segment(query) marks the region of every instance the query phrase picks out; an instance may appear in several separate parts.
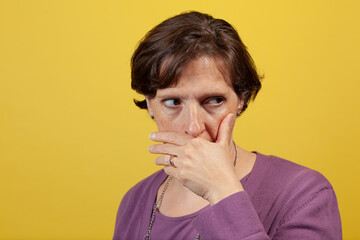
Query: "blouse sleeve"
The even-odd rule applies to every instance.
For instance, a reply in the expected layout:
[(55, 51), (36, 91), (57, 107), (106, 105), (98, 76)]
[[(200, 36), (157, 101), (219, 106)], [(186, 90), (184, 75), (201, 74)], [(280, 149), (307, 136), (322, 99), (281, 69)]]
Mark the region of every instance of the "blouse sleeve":
[(321, 239), (338, 240), (342, 239), (341, 223), (336, 196), (333, 189), (324, 189), (319, 192), (311, 196), (307, 201), (303, 203), (291, 212), (281, 221), (273, 239)]
[(203, 239), (233, 239), (254, 240), (277, 239), (275, 240), (302, 239), (318, 239), (337, 240), (342, 239), (340, 216), (338, 209), (336, 197), (333, 189), (324, 189), (308, 197), (306, 201), (296, 202), (291, 205), (286, 205), (287, 210), (281, 209), (281, 212), (287, 212), (282, 216), (280, 221), (275, 221), (269, 226), (277, 231), (272, 231), (271, 236), (268, 235), (269, 227), (265, 228), (260, 220), (256, 211), (252, 204), (246, 191), (236, 193), (224, 199), (201, 214), (193, 221), (193, 225)]
[(256, 211), (252, 205), (248, 195), (245, 191), (242, 191), (234, 194), (222, 200), (201, 214), (193, 221), (193, 225), (203, 239), (244, 239), (248, 240), (253, 239), (264, 240), (269, 238), (265, 232), (264, 228), (258, 217)]

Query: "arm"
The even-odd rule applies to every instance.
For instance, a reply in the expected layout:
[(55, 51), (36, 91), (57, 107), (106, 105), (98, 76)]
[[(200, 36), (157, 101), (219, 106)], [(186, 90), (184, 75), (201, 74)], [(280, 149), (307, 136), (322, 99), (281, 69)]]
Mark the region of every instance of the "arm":
[[(287, 213), (282, 216), (280, 222), (275, 219), (267, 226), (264, 226), (251, 202), (247, 193), (243, 192), (236, 193), (224, 199), (197, 217), (193, 222), (194, 229), (197, 229), (203, 239), (231, 239), (254, 240), (263, 240), (267, 239), (280, 240), (290, 240), (316, 239), (337, 240), (342, 239), (341, 224), (336, 197), (333, 189), (326, 188), (308, 197), (305, 201), (283, 206), (290, 209), (280, 209)], [(279, 216), (281, 214), (279, 209)]]
[(286, 216), (280, 223), (277, 231), (273, 239), (318, 239), (337, 240), (342, 239), (341, 221), (335, 193), (333, 189), (326, 188), (311, 196), (308, 200), (304, 202)]
[(261, 240), (270, 239), (265, 232), (264, 228), (249, 198), (248, 194), (244, 191), (234, 194), (222, 200), (200, 215), (193, 221), (193, 226), (200, 233), (201, 238), (208, 239), (244, 239), (248, 240), (252, 239)]

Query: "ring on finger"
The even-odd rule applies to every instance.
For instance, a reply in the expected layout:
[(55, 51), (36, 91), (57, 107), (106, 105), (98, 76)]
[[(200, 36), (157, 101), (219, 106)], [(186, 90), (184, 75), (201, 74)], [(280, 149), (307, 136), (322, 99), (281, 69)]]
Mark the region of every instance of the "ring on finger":
[(174, 156), (170, 155), (168, 161), (167, 160), (167, 165), (169, 165), (170, 167), (172, 160), (173, 157)]
[(172, 154), (169, 159), (169, 163), (171, 163), (168, 165), (174, 166), (172, 167), (176, 168), (174, 161), (174, 157)]

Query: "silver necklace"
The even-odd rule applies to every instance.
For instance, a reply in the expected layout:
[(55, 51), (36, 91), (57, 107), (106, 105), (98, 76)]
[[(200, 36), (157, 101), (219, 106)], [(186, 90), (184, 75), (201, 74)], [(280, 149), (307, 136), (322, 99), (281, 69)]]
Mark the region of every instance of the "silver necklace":
[[(159, 198), (154, 205), (151, 216), (147, 233), (144, 237), (143, 239), (146, 240), (151, 240), (151, 232), (153, 224), (154, 223), (156, 210), (158, 210), (160, 207), (163, 197), (173, 178), (170, 175), (166, 183), (166, 184), (163, 189), (161, 194), (160, 194)], [(238, 155), (237, 148), (235, 143), (233, 140), (233, 142), (235, 149), (235, 153), (234, 166), (236, 166)], [(194, 238), (194, 240), (199, 240), (200, 238), (200, 236), (198, 232)]]

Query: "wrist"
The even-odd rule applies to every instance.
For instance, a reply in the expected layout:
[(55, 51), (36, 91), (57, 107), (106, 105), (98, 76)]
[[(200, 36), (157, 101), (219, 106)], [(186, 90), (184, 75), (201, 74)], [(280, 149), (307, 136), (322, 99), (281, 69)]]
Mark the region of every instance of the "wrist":
[(223, 185), (220, 187), (210, 195), (209, 196), (207, 199), (208, 200), (210, 205), (212, 206), (229, 196), (235, 193), (240, 192), (245, 190), (240, 182), (236, 182), (236, 183), (231, 184), (224, 186), (226, 185)]

